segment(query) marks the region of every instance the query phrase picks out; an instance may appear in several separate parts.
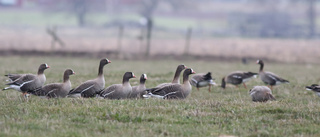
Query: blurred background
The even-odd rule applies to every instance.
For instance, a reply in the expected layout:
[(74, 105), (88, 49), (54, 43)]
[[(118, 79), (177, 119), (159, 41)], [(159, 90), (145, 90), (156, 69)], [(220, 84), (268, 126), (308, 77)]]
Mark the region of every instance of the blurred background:
[(319, 63), (320, 56), (319, 25), (319, 1), (315, 0), (0, 0), (0, 55), (66, 55), (89, 56), (105, 56), (123, 59), (168, 58), (187, 58), (217, 60), (249, 60), (264, 59), (272, 61), (295, 63)]

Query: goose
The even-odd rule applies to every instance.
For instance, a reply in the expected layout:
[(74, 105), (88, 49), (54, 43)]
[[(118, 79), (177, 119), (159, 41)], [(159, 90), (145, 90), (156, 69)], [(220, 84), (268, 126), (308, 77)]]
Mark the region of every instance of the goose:
[(148, 98), (152, 97), (164, 99), (184, 99), (191, 93), (192, 89), (191, 85), (189, 81), (189, 75), (191, 74), (195, 74), (195, 72), (190, 68), (189, 68), (185, 70), (183, 74), (183, 83), (181, 84), (176, 83), (167, 85), (162, 87), (158, 87), (149, 89), (147, 89), (148, 93), (147, 95), (143, 95), (144, 98)]
[(317, 84), (313, 84), (310, 86), (306, 86), (306, 90), (309, 90), (314, 91), (320, 98), (320, 86)]
[(226, 83), (229, 83), (237, 86), (238, 85), (242, 83), (247, 90), (247, 87), (245, 83), (245, 82), (249, 81), (252, 77), (256, 77), (257, 75), (257, 73), (251, 72), (235, 71), (236, 72), (232, 72), (226, 76), (222, 78), (222, 82), (221, 86), (222, 88), (226, 88)]
[(123, 77), (123, 79), (122, 84), (114, 84), (110, 86), (103, 90), (100, 94), (101, 97), (108, 99), (123, 99), (128, 98), (128, 97), (132, 91), (132, 88), (129, 82), (129, 79), (134, 78), (136, 78), (135, 77), (134, 73), (130, 72), (126, 72)]
[(71, 88), (71, 83), (69, 77), (71, 75), (72, 75), (76, 73), (71, 69), (66, 69), (64, 72), (63, 79), (63, 83), (54, 83), (48, 84), (44, 86), (38, 91), (32, 94), (42, 97), (51, 98), (63, 98), (67, 96)]
[(46, 80), (45, 73), (44, 75), (44, 70), (51, 68), (46, 64), (41, 64), (38, 69), (38, 71), (37, 75), (31, 74), (20, 74), (19, 73), (20, 77), (15, 79), (15, 80), (11, 82), (6, 84), (7, 85), (10, 87), (6, 87), (2, 90), (13, 89), (14, 89), (20, 92), (22, 92), (25, 97), (27, 97), (27, 95), (29, 92), (33, 92), (40, 89), (44, 84)]
[(108, 64), (112, 62), (106, 58), (107, 59), (101, 59), (100, 62), (98, 70), (98, 74), (97, 78), (90, 80), (87, 81), (81, 84), (77, 87), (69, 92), (68, 97), (78, 98), (81, 97), (87, 98), (92, 97), (94, 97), (104, 89), (105, 85), (105, 81), (103, 73), (103, 67)]
[(214, 80), (211, 75), (211, 72), (209, 72), (205, 74), (203, 73), (201, 73), (193, 75), (189, 81), (192, 86), (196, 87), (199, 92), (199, 88), (202, 87), (209, 86), (209, 93), (211, 90), (211, 85), (215, 85), (216, 83), (212, 80)]
[(178, 65), (178, 66), (175, 73), (174, 77), (171, 83), (163, 83), (156, 86), (156, 87), (160, 87), (170, 84), (175, 83), (180, 84), (180, 74), (183, 70), (187, 68), (185, 65), (181, 64), (182, 65)]
[(129, 94), (129, 98), (141, 98), (142, 96), (142, 95), (146, 94), (145, 88), (146, 90), (145, 81), (147, 80), (147, 76), (146, 74), (142, 74), (140, 78), (140, 84), (138, 86), (134, 86), (132, 87), (132, 91), (130, 95)]
[(264, 64), (265, 63), (261, 60), (257, 60), (257, 64), (260, 64), (259, 75), (261, 79), (265, 84), (270, 85), (271, 90), (272, 90), (272, 86), (277, 85), (284, 83), (289, 83), (289, 81), (282, 78), (271, 72), (266, 72), (263, 70)]
[(270, 88), (266, 86), (255, 86), (254, 88), (249, 91), (250, 96), (251, 94), (252, 100), (252, 101), (257, 102), (265, 102), (269, 100), (276, 100), (272, 94), (272, 92)]

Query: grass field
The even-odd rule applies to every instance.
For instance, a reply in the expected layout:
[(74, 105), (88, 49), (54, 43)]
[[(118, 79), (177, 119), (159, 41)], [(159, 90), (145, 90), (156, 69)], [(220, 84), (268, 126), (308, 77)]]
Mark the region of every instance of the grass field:
[[(137, 100), (118, 100), (88, 99), (43, 99), (33, 96), (27, 101), (23, 100), (18, 92), (10, 90), (0, 92), (0, 136), (218, 136), (223, 135), (246, 136), (320, 136), (320, 98), (311, 92), (305, 90), (304, 86), (319, 82), (319, 65), (285, 64), (280, 64), (265, 62), (265, 69), (273, 72), (289, 80), (291, 83), (274, 87), (273, 93), (277, 101), (262, 103), (252, 103), (248, 90), (243, 87), (237, 88), (229, 85), (225, 90), (219, 87), (214, 87), (212, 92), (208, 92), (206, 87), (198, 91), (194, 87), (190, 96), (184, 100), (161, 100), (157, 99)], [(176, 66), (182, 63), (198, 72), (211, 72), (216, 79), (216, 83), (220, 84), (222, 77), (232, 71), (240, 70), (257, 72), (259, 66), (252, 61), (247, 66), (237, 62), (207, 62), (196, 60), (179, 61), (169, 60), (150, 60), (140, 61), (132, 60), (128, 61), (109, 58), (113, 62), (104, 68), (105, 72), (106, 86), (116, 83), (121, 83), (122, 75), (127, 71), (132, 71), (138, 77), (143, 73), (147, 73), (148, 79), (146, 83), (147, 87), (153, 87), (160, 83), (171, 81)], [(35, 73), (39, 64), (47, 62), (50, 67), (45, 73), (47, 77), (47, 83), (62, 82), (62, 73), (67, 68), (72, 68), (77, 74), (70, 77), (74, 88), (82, 82), (96, 77), (98, 63), (100, 59), (88, 58), (56, 57), (0, 57), (1, 65), (0, 70), (1, 75), (8, 73)], [(250, 88), (257, 85), (264, 85), (259, 79), (254, 79), (246, 84)], [(1, 76), (1, 89), (5, 86), (5, 77)], [(132, 85), (137, 85), (139, 78), (130, 81)]]

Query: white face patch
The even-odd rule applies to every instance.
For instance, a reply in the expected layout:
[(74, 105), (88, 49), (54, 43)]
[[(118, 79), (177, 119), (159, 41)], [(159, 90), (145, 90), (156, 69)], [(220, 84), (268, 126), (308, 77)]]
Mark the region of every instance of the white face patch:
[(192, 70), (194, 69), (191, 69), (191, 73), (196, 73)]
[(256, 63), (259, 63), (260, 61), (261, 60), (257, 60)]
[(146, 74), (142, 74), (144, 75), (144, 79), (147, 79), (147, 75)]
[(135, 77), (134, 73), (132, 71), (132, 76)]
[(48, 68), (48, 66), (49, 65), (45, 64), (46, 68)]
[(109, 63), (110, 62), (106, 57), (106, 61)]

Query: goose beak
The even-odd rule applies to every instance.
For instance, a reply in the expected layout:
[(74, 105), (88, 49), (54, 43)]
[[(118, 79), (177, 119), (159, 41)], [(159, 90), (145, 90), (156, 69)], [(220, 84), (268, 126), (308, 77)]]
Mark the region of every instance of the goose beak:
[(134, 76), (133, 74), (133, 78), (136, 78), (135, 74)]
[(47, 66), (47, 68), (50, 68), (50, 66)]
[(109, 61), (108, 59), (108, 63), (111, 63), (110, 59)]

